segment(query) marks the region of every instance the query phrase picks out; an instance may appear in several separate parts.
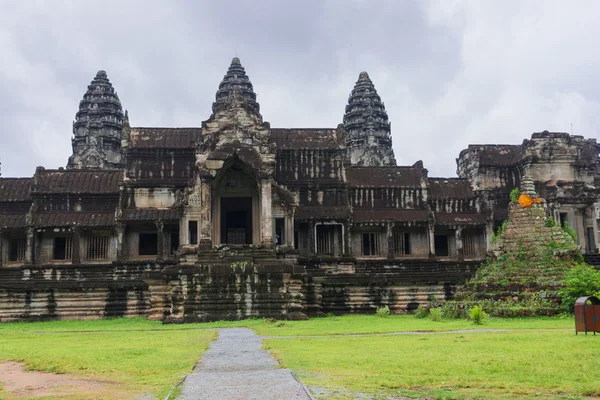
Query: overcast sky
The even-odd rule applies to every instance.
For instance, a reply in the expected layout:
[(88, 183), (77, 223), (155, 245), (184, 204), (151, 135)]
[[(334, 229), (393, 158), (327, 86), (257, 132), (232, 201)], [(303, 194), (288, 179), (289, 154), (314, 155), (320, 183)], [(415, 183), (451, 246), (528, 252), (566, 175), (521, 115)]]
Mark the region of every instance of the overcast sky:
[(361, 71), (367, 70), (386, 106), (392, 125), (393, 143), (398, 165), (411, 165), (421, 158), (432, 176), (456, 176), (456, 158), (461, 150), (474, 143), (520, 143), (534, 132), (545, 130), (571, 132), (597, 139), (600, 128), (600, 55), (597, 42), (600, 35), (600, 1), (504, 1), (313, 0), (291, 1), (274, 0), (186, 1), (142, 0), (94, 1), (0, 0), (0, 154), (3, 176), (31, 176), (38, 164), (50, 168), (65, 166), (71, 152), (72, 122), (83, 94), (98, 70), (105, 69), (130, 117), (132, 126), (196, 127), (209, 117), (215, 92), (233, 56), (239, 56), (255, 88), (263, 117), (274, 127), (335, 127), (341, 122), (348, 96)]

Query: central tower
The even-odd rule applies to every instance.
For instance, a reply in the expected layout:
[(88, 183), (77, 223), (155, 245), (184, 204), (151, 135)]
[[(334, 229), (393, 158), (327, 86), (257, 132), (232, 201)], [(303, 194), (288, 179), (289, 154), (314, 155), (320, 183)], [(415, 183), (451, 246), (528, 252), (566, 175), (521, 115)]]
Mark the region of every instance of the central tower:
[(350, 95), (343, 120), (344, 128), (346, 132), (346, 143), (348, 151), (348, 156), (352, 165), (365, 166), (394, 166), (396, 162), (392, 147), (391, 127), (385, 107), (372, 82), (367, 72), (361, 72), (353, 90)]

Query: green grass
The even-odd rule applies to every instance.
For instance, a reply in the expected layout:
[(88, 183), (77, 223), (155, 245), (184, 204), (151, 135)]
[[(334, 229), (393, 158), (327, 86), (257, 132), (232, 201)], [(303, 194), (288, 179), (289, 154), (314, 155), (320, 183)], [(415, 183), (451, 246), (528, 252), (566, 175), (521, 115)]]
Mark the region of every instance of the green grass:
[(510, 332), (383, 336), (284, 339), (266, 339), (264, 344), (282, 363), (283, 367), (292, 369), (306, 385), (330, 389), (327, 398), (337, 399), (355, 398), (357, 392), (385, 396), (400, 396), (456, 399), (579, 398), (586, 396), (600, 396), (600, 380), (597, 369), (600, 352), (599, 338), (592, 335), (576, 336), (573, 331), (555, 330), (521, 330)]
[(61, 321), (41, 323), (12, 323), (0, 325), (0, 360), (24, 361), (28, 369), (59, 373), (71, 373), (81, 377), (105, 381), (115, 382), (119, 384), (115, 398), (126, 398), (130, 395), (151, 393), (162, 399), (174, 384), (191, 370), (216, 335), (215, 330), (198, 330), (180, 329), (185, 326), (154, 330), (159, 324), (137, 319), (116, 319), (105, 321)]
[[(24, 361), (30, 369), (63, 373), (71, 373), (89, 378), (117, 382), (123, 386), (119, 389), (129, 394), (152, 393), (161, 399), (178, 380), (190, 371), (216, 333), (212, 328), (229, 327), (249, 327), (264, 336), (308, 336), (304, 338), (267, 339), (264, 344), (288, 367), (298, 374), (306, 384), (332, 389), (341, 388), (339, 398), (351, 398), (354, 391), (375, 394), (449, 398), (488, 398), (490, 393), (498, 398), (531, 397), (537, 392), (542, 398), (561, 395), (576, 396), (585, 394), (600, 395), (592, 360), (597, 364), (600, 346), (594, 336), (575, 336), (573, 318), (537, 318), (491, 319), (484, 326), (477, 326), (465, 320), (444, 320), (437, 322), (406, 315), (396, 315), (383, 318), (371, 314), (338, 317), (316, 318), (305, 321), (272, 321), (257, 319), (200, 324), (166, 325), (141, 318), (82, 321), (61, 321), (0, 324), (0, 360)], [(339, 336), (346, 334), (375, 334), (405, 331), (444, 331), (481, 328), (488, 329), (506, 329), (510, 332), (350, 337)], [(331, 336), (324, 338), (310, 338), (322, 335)]]

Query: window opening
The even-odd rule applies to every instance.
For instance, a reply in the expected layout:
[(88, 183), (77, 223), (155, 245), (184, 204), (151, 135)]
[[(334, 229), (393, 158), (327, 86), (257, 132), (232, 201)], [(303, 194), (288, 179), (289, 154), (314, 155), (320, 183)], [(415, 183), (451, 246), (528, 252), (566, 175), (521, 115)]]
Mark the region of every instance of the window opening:
[(138, 254), (141, 256), (146, 255), (158, 255), (158, 237), (157, 233), (140, 233), (139, 236)]

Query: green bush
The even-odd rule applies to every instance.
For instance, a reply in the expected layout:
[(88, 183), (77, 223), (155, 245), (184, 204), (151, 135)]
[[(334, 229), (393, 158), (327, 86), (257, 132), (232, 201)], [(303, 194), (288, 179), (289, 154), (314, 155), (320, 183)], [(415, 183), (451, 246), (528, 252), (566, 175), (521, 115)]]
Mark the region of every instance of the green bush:
[(449, 319), (458, 319), (466, 317), (464, 307), (461, 307), (459, 303), (452, 301), (442, 304), (441, 310), (443, 317)]
[(421, 319), (427, 317), (429, 313), (429, 310), (425, 307), (418, 307), (415, 312), (414, 314), (415, 318)]
[(508, 220), (504, 220), (500, 226), (495, 233), (492, 234), (491, 241), (493, 244), (506, 230)]
[(556, 226), (556, 224), (555, 220), (552, 216), (548, 216), (545, 222), (545, 226), (551, 228)]
[(429, 311), (429, 316), (432, 321), (437, 321), (435, 322), (441, 321), (443, 316), (441, 308), (437, 307), (438, 308), (431, 308)]
[(512, 189), (510, 193), (510, 199), (512, 203), (518, 203), (518, 199), (520, 195), (520, 190), (517, 186), (516, 188)]
[(378, 307), (376, 310), (376, 315), (380, 317), (387, 317), (389, 316), (391, 312), (389, 307), (387, 305), (383, 307)]
[(482, 308), (482, 307), (478, 305), (471, 308), (469, 317), (472, 322), (477, 325), (480, 325), (486, 322), (488, 315)]
[(561, 297), (563, 306), (567, 312), (573, 312), (575, 301), (580, 297), (593, 295), (600, 296), (600, 272), (589, 265), (581, 262), (569, 270), (566, 274), (566, 279), (562, 281), (564, 288), (560, 290), (558, 294)]
[(577, 240), (577, 236), (576, 232), (573, 227), (571, 227), (565, 220), (564, 224), (563, 229), (568, 235), (572, 237), (572, 239), (576, 241)]

